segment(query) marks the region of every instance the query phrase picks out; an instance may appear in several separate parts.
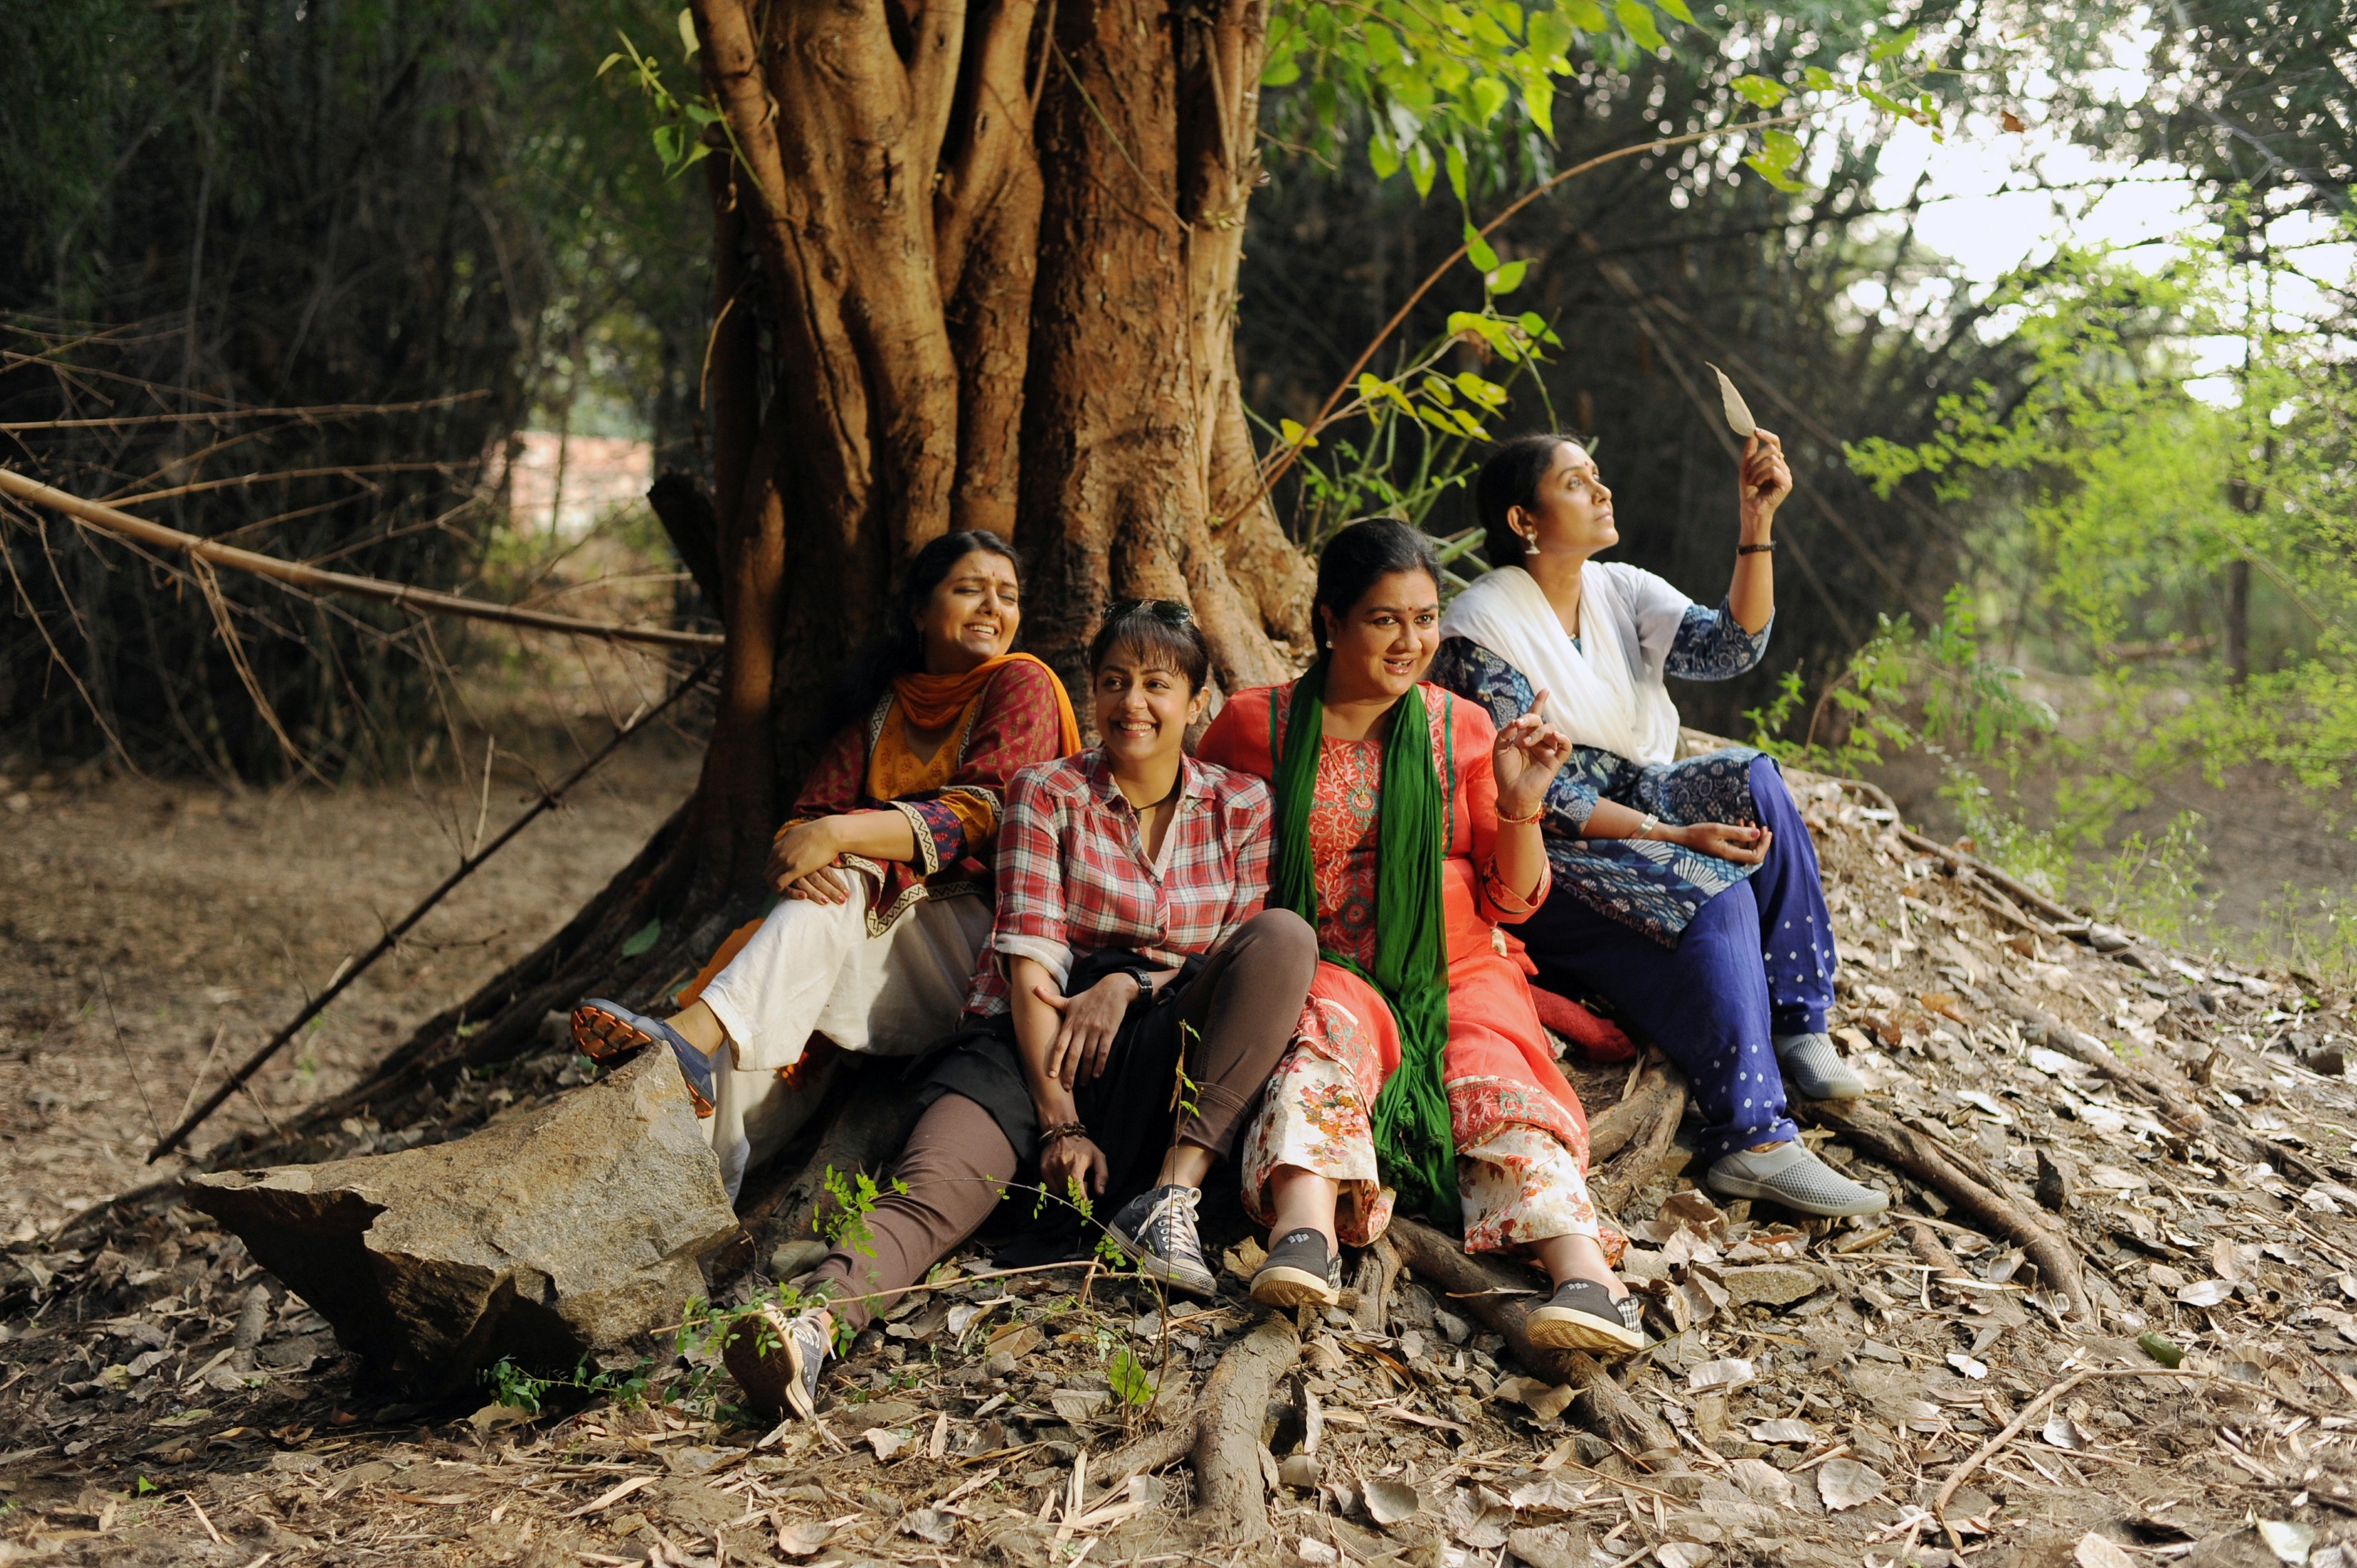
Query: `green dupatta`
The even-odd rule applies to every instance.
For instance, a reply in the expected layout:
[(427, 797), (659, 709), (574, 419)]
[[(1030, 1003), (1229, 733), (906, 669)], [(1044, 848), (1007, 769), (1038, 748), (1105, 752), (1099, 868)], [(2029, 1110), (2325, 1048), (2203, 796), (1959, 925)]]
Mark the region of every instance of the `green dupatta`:
[[(1391, 1007), (1400, 1038), (1401, 1064), (1383, 1086), (1372, 1112), (1372, 1133), (1384, 1180), (1414, 1208), (1452, 1227), (1460, 1217), (1444, 1064), (1448, 1022), (1442, 865), (1447, 837), (1444, 796), (1428, 738), (1428, 714), (1420, 686), (1412, 686), (1393, 709), (1382, 765), (1378, 841), (1375, 973), (1329, 950), (1320, 956), (1370, 982)], [(1275, 769), (1276, 844), (1268, 905), (1291, 909), (1317, 927), (1318, 919), (1315, 868), (1308, 835), (1322, 738), (1326, 662), (1322, 659), (1297, 682), (1283, 746)]]

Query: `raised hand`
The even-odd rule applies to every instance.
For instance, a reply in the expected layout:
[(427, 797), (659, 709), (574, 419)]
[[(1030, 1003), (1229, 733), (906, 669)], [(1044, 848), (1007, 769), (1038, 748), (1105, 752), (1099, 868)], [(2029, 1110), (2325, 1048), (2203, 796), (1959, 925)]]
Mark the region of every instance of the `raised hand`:
[(1500, 728), (1492, 753), (1492, 767), (1498, 790), (1497, 807), (1500, 816), (1522, 819), (1533, 817), (1543, 805), (1548, 786), (1570, 757), (1572, 743), (1563, 733), (1548, 725), (1542, 715), (1548, 692), (1537, 692), (1528, 711)]
[(1761, 428), (1747, 440), (1742, 457), (1738, 488), (1740, 520), (1747, 532), (1766, 526), (1793, 487), (1793, 479), (1782, 451), (1780, 438), (1773, 433)]

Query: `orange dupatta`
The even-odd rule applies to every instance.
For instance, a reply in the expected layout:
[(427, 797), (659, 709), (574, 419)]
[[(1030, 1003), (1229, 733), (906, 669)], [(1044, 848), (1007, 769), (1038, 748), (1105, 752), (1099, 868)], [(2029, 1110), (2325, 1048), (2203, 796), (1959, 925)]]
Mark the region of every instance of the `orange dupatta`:
[(1056, 700), (1064, 756), (1079, 752), (1082, 745), (1075, 712), (1062, 682), (1043, 661), (1026, 652), (994, 656), (970, 671), (955, 675), (938, 675), (921, 672), (895, 676), (891, 683), (909, 723), (920, 730), (942, 730), (953, 724), (997, 671), (1012, 661), (1029, 661), (1049, 673)]

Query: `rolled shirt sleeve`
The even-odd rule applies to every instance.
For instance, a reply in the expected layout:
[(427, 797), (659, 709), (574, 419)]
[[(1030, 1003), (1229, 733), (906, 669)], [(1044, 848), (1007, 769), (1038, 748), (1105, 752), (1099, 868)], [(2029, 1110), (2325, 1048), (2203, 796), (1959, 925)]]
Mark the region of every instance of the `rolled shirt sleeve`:
[(1773, 617), (1755, 633), (1747, 631), (1732, 613), (1730, 604), (1724, 599), (1716, 612), (1690, 604), (1684, 612), (1664, 664), (1664, 673), (1692, 680), (1714, 681), (1729, 679), (1753, 669), (1764, 656), (1773, 624)]

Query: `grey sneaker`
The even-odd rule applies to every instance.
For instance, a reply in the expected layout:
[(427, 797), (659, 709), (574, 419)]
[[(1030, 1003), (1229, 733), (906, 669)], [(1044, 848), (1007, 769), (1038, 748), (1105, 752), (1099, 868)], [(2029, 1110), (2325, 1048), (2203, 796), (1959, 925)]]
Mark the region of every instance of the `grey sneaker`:
[(1265, 1305), (1289, 1307), (1304, 1305), (1333, 1306), (1340, 1300), (1340, 1258), (1330, 1251), (1323, 1235), (1314, 1229), (1301, 1228), (1275, 1240), (1250, 1284), (1251, 1298)]
[(1775, 1036), (1772, 1042), (1787, 1087), (1802, 1097), (1815, 1100), (1857, 1099), (1866, 1092), (1866, 1085), (1837, 1053), (1829, 1036), (1823, 1033)]
[(1737, 1151), (1716, 1161), (1706, 1174), (1705, 1185), (1711, 1192), (1728, 1197), (1766, 1199), (1807, 1216), (1828, 1218), (1879, 1213), (1889, 1206), (1888, 1195), (1838, 1175), (1794, 1139), (1760, 1152)]
[(815, 1419), (816, 1396), (824, 1363), (831, 1352), (831, 1316), (822, 1305), (790, 1316), (772, 1301), (732, 1323), (721, 1349), (725, 1365), (756, 1406), (775, 1416), (789, 1410), (806, 1420)]
[(1109, 1228), (1117, 1245), (1146, 1273), (1188, 1294), (1205, 1298), (1216, 1296), (1218, 1282), (1205, 1262), (1199, 1233), (1197, 1209), (1201, 1196), (1199, 1188), (1176, 1184), (1148, 1190), (1133, 1199), (1115, 1215)]
[(1631, 1294), (1614, 1297), (1608, 1287), (1599, 1282), (1577, 1278), (1564, 1282), (1549, 1301), (1531, 1313), (1527, 1328), (1533, 1343), (1555, 1348), (1609, 1354), (1631, 1354), (1644, 1348), (1641, 1305)]

